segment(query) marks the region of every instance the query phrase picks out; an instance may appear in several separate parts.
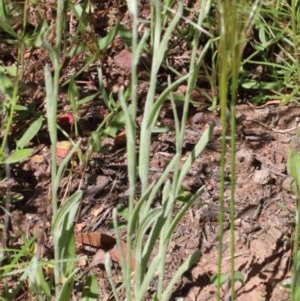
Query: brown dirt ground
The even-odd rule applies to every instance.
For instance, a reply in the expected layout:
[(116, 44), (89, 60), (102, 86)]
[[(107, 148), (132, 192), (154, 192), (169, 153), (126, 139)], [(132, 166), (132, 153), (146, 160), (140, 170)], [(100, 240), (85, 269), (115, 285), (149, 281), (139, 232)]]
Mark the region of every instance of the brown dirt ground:
[[(299, 121), (300, 107), (294, 104), (282, 106), (272, 103), (259, 107), (243, 103), (237, 105), (236, 198), (235, 238), (236, 246), (235, 268), (245, 275), (245, 285), (237, 285), (237, 301), (259, 300), (288, 301), (288, 292), (279, 285), (290, 276), (293, 230), (296, 202), (290, 187), (290, 179), (286, 171), (287, 154), (292, 147), (298, 147), (295, 136)], [(202, 253), (199, 261), (182, 279), (176, 288), (172, 298), (182, 297), (186, 300), (206, 301), (215, 299), (215, 288), (210, 282), (210, 277), (216, 273), (219, 200), (220, 156), (220, 128), (218, 112), (210, 112), (201, 105), (207, 100), (198, 92), (194, 97), (200, 104), (191, 106), (184, 145), (184, 160), (198, 140), (208, 124), (216, 124), (211, 142), (193, 165), (184, 183), (186, 189), (193, 192), (205, 184), (205, 190), (198, 202), (187, 213), (175, 232), (168, 256), (167, 277), (172, 277), (175, 268), (196, 249), (200, 249)], [(107, 152), (92, 154), (84, 168), (75, 164), (65, 175), (60, 184), (60, 199), (74, 192), (80, 184), (85, 194), (75, 227), (78, 232), (89, 232), (100, 231), (110, 234), (112, 208), (119, 204), (126, 204), (126, 191), (128, 187), (126, 172), (126, 156), (124, 138), (118, 140), (107, 137), (102, 141), (102, 148)], [(9, 233), (9, 246), (16, 247), (22, 245), (21, 233), (37, 236), (41, 257), (51, 258), (52, 248), (50, 239), (51, 209), (49, 194), (50, 175), (49, 139), (45, 129), (33, 142), (34, 154), (27, 161), (11, 166), (11, 178), (1, 183), (1, 198), (9, 189), (14, 197), (19, 196), (22, 200), (11, 205), (12, 218)], [(76, 79), (82, 97), (98, 91), (97, 66), (102, 66), (105, 89), (115, 92), (123, 85), (129, 85), (130, 72), (128, 68), (131, 53), (126, 52), (124, 43), (118, 36), (113, 43), (99, 59)], [(35, 111), (44, 114), (45, 96), (43, 66), (50, 61), (46, 50), (42, 48), (32, 52), (24, 75), (24, 92), (20, 100), (22, 104), (33, 107)], [(117, 20), (128, 26), (130, 19), (124, 1), (108, 1), (97, 4), (94, 13), (89, 16), (95, 34), (105, 35)], [(87, 138), (98, 126), (108, 112), (101, 95), (79, 108), (79, 130), (84, 145), (88, 144)], [(174, 133), (155, 134), (151, 150), (151, 180), (157, 178), (175, 152)], [(188, 45), (178, 39), (169, 53), (169, 64), (183, 72), (188, 68)], [(229, 271), (229, 233), (228, 229), (229, 187), (230, 168), (226, 165), (225, 218), (223, 248), (223, 272)], [(101, 300), (108, 300), (110, 290), (102, 270), (97, 263), (90, 266), (83, 261), (81, 269), (98, 274), (102, 295)], [(84, 65), (88, 55), (84, 53), (75, 59), (67, 62), (62, 74), (62, 83)], [(147, 54), (144, 63), (140, 68), (141, 84), (138, 89), (140, 104), (139, 112), (142, 116), (144, 96), (147, 90)], [(160, 126), (173, 126), (172, 109), (166, 105), (160, 114)], [(33, 116), (16, 118), (11, 144), (13, 148), (13, 140), (25, 131), (24, 122)], [(69, 110), (66, 90), (61, 89), (58, 109), (63, 113)], [(1, 60), (9, 65), (15, 61), (15, 53), (4, 51), (3, 46), (0, 50)], [(169, 73), (165, 65), (161, 71), (159, 81), (163, 87)], [(141, 16), (149, 20), (149, 7), (142, 3)], [(78, 258), (87, 254), (94, 256), (95, 250), (79, 249)], [(25, 286), (17, 300), (29, 300)], [(44, 14), (51, 20), (53, 13), (48, 7)], [(207, 82), (201, 83), (202, 77), (198, 84), (207, 92)], [(36, 25), (39, 21), (32, 17), (31, 24)], [(2, 210), (0, 218), (4, 222), (4, 214)], [(226, 284), (222, 294), (227, 295)], [(70, 135), (73, 129), (65, 128)], [(189, 6), (197, 6), (191, 0)], [(77, 25), (70, 23), (70, 28)], [(75, 292), (74, 301), (78, 297)]]

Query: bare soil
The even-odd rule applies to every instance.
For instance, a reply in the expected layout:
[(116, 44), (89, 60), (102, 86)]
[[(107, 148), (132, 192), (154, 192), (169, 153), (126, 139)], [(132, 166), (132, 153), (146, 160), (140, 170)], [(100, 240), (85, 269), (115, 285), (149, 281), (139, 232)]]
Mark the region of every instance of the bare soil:
[[(296, 136), (300, 112), (299, 106), (295, 104), (280, 106), (274, 101), (259, 107), (241, 100), (236, 109), (237, 128), (236, 133), (237, 148), (236, 152), (235, 235), (236, 252), (235, 257), (236, 270), (242, 272), (245, 278), (245, 284), (237, 284), (236, 301), (261, 300), (283, 301), (289, 298), (288, 291), (281, 286), (282, 282), (289, 280), (292, 261), (293, 236), (296, 206), (296, 201), (291, 189), (291, 182), (286, 166), (288, 152), (293, 148), (300, 149)], [(186, 273), (174, 291), (172, 299), (182, 297), (186, 300), (206, 301), (215, 299), (215, 287), (209, 279), (217, 272), (217, 258), (221, 144), (220, 135), (221, 130), (218, 112), (207, 111), (207, 100), (204, 93), (216, 93), (208, 90), (207, 83), (202, 77), (197, 84), (203, 89), (194, 92), (193, 97), (197, 104), (191, 105), (184, 144), (183, 162), (209, 124), (215, 124), (213, 136), (209, 144), (190, 170), (184, 184), (185, 189), (193, 193), (204, 184), (204, 193), (184, 217), (174, 234), (167, 261), (167, 278), (171, 278), (179, 264), (196, 249), (200, 249), (202, 254), (198, 263)], [(85, 166), (79, 165), (80, 160), (74, 159), (72, 165), (63, 178), (60, 185), (60, 201), (80, 187), (85, 193), (76, 223), (76, 233), (99, 232), (112, 235), (111, 226), (112, 209), (118, 205), (126, 205), (128, 183), (125, 139), (121, 129), (117, 138), (105, 137), (102, 141), (101, 151), (92, 154)], [(36, 236), (41, 257), (52, 258), (52, 243), (50, 237), (51, 214), (50, 191), (50, 141), (45, 127), (31, 145), (35, 150), (34, 154), (24, 162), (10, 166), (11, 176), (0, 184), (0, 198), (9, 193), (20, 201), (12, 203), (9, 209), (12, 215), (8, 233), (7, 243), (9, 247), (21, 247), (23, 233), (27, 237)], [(130, 82), (130, 54), (123, 40), (118, 36), (108, 49), (76, 79), (82, 97), (99, 91), (97, 67), (102, 66), (104, 87), (115, 96), (120, 86), (128, 86)], [(50, 61), (46, 49), (32, 50), (22, 80), (25, 88), (19, 102), (33, 108), (30, 116), (16, 116), (9, 147), (13, 149), (15, 139), (21, 136), (32, 121), (35, 113), (45, 115), (45, 94), (43, 66)], [(159, 125), (171, 127), (167, 133), (154, 134), (151, 149), (151, 165), (150, 182), (156, 179), (175, 153), (175, 138), (172, 129), (174, 122), (171, 107), (166, 104), (160, 114)], [(94, 34), (105, 36), (116, 22), (120, 21), (129, 28), (130, 16), (126, 9), (125, 1), (109, 1), (96, 3), (94, 12), (89, 15), (89, 21), (93, 26)], [(91, 101), (81, 106), (78, 113), (79, 134), (83, 139), (83, 153), (88, 145), (88, 138), (97, 128), (109, 112), (102, 98), (99, 94)], [(99, 300), (110, 300), (110, 290), (101, 267), (101, 256), (96, 249), (78, 248), (78, 259), (87, 254), (91, 256), (91, 262), (79, 261), (79, 266), (88, 273), (98, 274), (102, 295)], [(223, 249), (223, 273), (229, 272), (229, 191), (230, 167), (226, 164), (225, 215)], [(188, 68), (189, 46), (179, 39), (169, 50), (169, 63), (182, 72)], [(139, 70), (140, 83), (138, 90), (140, 103), (138, 124), (143, 112), (143, 105), (149, 81), (146, 54)], [(62, 72), (62, 83), (83, 66), (89, 55), (83, 52), (76, 59), (66, 60), (66, 65)], [(70, 110), (66, 88), (61, 88), (59, 105), (60, 115)], [(2, 43), (0, 50), (1, 61), (8, 65), (16, 61), (16, 52), (7, 53)], [(160, 76), (161, 89), (165, 85), (168, 73), (167, 66), (162, 66)], [(150, 15), (148, 4), (141, 4), (141, 16), (148, 20)], [(24, 286), (17, 300), (29, 300), (28, 290)], [(51, 20), (54, 12), (45, 7), (45, 16)], [(67, 122), (64, 128), (71, 137), (74, 132)], [(225, 301), (229, 293), (225, 283), (222, 293)], [(81, 289), (79, 282), (73, 300), (78, 298)], [(1, 209), (0, 222), (4, 223), (5, 212)], [(33, 18), (29, 22), (34, 26), (40, 21)], [(197, 5), (192, 1), (188, 5), (196, 9)], [(14, 277), (9, 285), (14, 286)], [(70, 22), (70, 28), (77, 25)], [(119, 264), (114, 264), (117, 272)], [(182, 108), (178, 105), (179, 115)], [(228, 135), (228, 151), (230, 142)], [(229, 151), (227, 157), (229, 163)]]

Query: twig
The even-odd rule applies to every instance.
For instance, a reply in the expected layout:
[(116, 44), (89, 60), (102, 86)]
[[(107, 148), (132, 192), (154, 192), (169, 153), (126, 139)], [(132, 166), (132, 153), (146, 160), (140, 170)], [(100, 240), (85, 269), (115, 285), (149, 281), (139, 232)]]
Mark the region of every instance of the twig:
[(298, 126), (295, 126), (291, 128), (283, 130), (274, 128), (271, 128), (259, 121), (254, 119), (247, 119), (247, 121), (252, 121), (257, 123), (270, 131), (272, 131), (283, 134), (293, 131), (298, 129)]

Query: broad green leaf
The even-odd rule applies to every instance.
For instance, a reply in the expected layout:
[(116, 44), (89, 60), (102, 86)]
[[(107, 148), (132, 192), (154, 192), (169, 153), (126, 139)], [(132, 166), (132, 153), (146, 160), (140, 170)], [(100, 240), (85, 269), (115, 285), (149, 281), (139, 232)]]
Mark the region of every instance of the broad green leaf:
[(17, 74), (17, 67), (13, 65), (14, 66), (0, 66), (0, 72), (7, 73), (12, 76), (16, 76)]
[(212, 276), (211, 279), (212, 284), (216, 285), (218, 284), (218, 280), (220, 276), (220, 281), (221, 285), (225, 283), (228, 279), (228, 275), (227, 274), (223, 274), (219, 275), (216, 274)]
[(16, 39), (18, 38), (18, 34), (16, 33), (12, 27), (13, 26), (10, 26), (6, 19), (2, 19), (1, 17), (0, 22), (0, 28), (4, 30), (7, 33), (13, 38)]
[(72, 10), (76, 16), (77, 19), (80, 19), (85, 16), (83, 14), (84, 11), (81, 4), (79, 3), (78, 3), (74, 5), (72, 4), (70, 4), (70, 6), (72, 9)]
[(162, 297), (160, 301), (166, 301), (170, 300), (170, 297), (174, 288), (174, 287), (177, 282), (186, 271), (188, 270), (199, 260), (201, 253), (199, 250), (197, 250), (192, 254), (191, 254), (187, 260), (185, 260), (183, 264), (179, 267), (170, 281), (167, 286), (163, 293)]
[(176, 227), (179, 223), (182, 218), (187, 211), (198, 198), (199, 200), (199, 197), (203, 191), (204, 190), (204, 186), (203, 186), (199, 188), (196, 193), (193, 194), (180, 210), (173, 219), (171, 224), (168, 229), (168, 233), (166, 235), (166, 239), (171, 239), (173, 233)]
[(98, 299), (99, 293), (99, 289), (97, 277), (94, 275), (89, 275), (87, 278), (83, 288), (82, 295), (80, 299), (80, 301), (97, 301)]
[(24, 148), (36, 135), (39, 131), (42, 125), (43, 119), (43, 117), (42, 116), (37, 119), (37, 120), (33, 122), (25, 132), (21, 138), (17, 141), (17, 148), (20, 149)]
[(129, 29), (124, 26), (125, 25), (119, 24), (118, 33), (118, 34), (122, 39), (128, 47), (130, 47), (132, 43), (132, 32), (128, 30)]
[(68, 231), (73, 228), (74, 223), (74, 219), (76, 215), (79, 204), (82, 197), (82, 191), (79, 190), (74, 193), (69, 199), (64, 202), (63, 206), (59, 210), (57, 215), (54, 220), (53, 226), (52, 227), (53, 239), (56, 241), (61, 243), (65, 239), (68, 237), (64, 237), (64, 232), (62, 231)]
[(4, 93), (6, 97), (10, 100), (13, 98), (13, 94), (14, 86), (11, 80), (1, 71), (0, 72), (0, 90)]
[(280, 81), (272, 82), (268, 82), (258, 81), (254, 79), (249, 79), (251, 80), (244, 80), (241, 85), (243, 88), (248, 89), (267, 90), (278, 89), (281, 85), (282, 87), (282, 82)]
[(148, 128), (151, 128), (156, 122), (157, 117), (159, 113), (161, 107), (165, 101), (169, 94), (177, 88), (184, 82), (189, 78), (190, 74), (188, 73), (180, 78), (170, 85), (163, 91), (155, 102), (151, 109), (149, 118), (149, 122), (147, 125)]
[(126, 220), (128, 220), (128, 207), (126, 207), (122, 204), (117, 204), (116, 208), (118, 213), (119, 213), (121, 217), (122, 217)]
[(43, 19), (38, 25), (33, 34), (30, 35), (26, 34), (24, 40), (25, 43), (27, 47), (33, 47), (37, 48), (41, 47), (44, 41), (45, 31), (46, 33), (49, 28), (49, 26), (46, 20), (47, 19)]
[(0, 0), (0, 18), (5, 19), (9, 18), (8, 17), (8, 15), (6, 5), (5, 0)]
[(68, 97), (72, 105), (73, 109), (74, 109), (75, 106), (76, 108), (75, 102), (78, 98), (79, 96), (79, 92), (78, 88), (74, 79), (72, 78), (69, 83), (68, 92)]
[(266, 41), (265, 28), (264, 26), (260, 26), (259, 33), (259, 37), (260, 41), (264, 48), (265, 45), (268, 45), (268, 42)]
[(213, 131), (213, 127), (212, 125), (208, 125), (210, 126), (205, 130), (200, 139), (197, 143), (189, 156), (185, 162), (181, 170), (180, 175), (178, 182), (178, 183), (182, 183), (187, 173), (190, 169), (191, 166), (195, 160), (200, 154), (203, 151), (210, 139)]
[(287, 167), (288, 171), (292, 178), (294, 182), (294, 188), (296, 188), (296, 189), (295, 193), (298, 194), (299, 194), (300, 190), (300, 154), (295, 150), (291, 150), (288, 156)]
[(57, 214), (54, 218), (54, 220), (52, 228), (52, 232), (54, 244), (58, 250), (58, 258), (59, 262), (55, 265), (59, 270), (58, 272), (60, 277), (64, 282), (60, 292), (60, 297), (57, 299), (61, 301), (65, 300), (69, 300), (71, 296), (73, 288), (74, 272), (76, 258), (75, 253), (74, 223), (74, 222), (82, 196), (82, 191), (77, 191), (67, 200), (63, 204), (62, 208), (59, 209)]
[[(73, 271), (66, 277), (63, 276), (61, 279), (63, 279), (63, 283), (61, 287), (61, 289), (57, 298), (55, 299), (58, 301), (59, 301), (71, 300), (71, 298), (73, 291), (73, 286), (75, 275), (78, 271), (78, 269), (74, 269), (74, 265), (72, 262)], [(75, 262), (74, 259), (73, 261)]]
[(71, 59), (72, 58), (73, 58), (79, 54), (84, 52), (86, 46), (82, 44), (78, 45), (71, 46), (73, 47), (68, 51), (67, 58)]
[(107, 49), (107, 47), (111, 44), (115, 37), (118, 31), (118, 29), (119, 25), (117, 23), (117, 25), (113, 27), (109, 33), (104, 37), (97, 37), (97, 45), (100, 51)]
[(32, 148), (28, 148), (24, 149), (19, 149), (12, 152), (4, 162), (0, 162), (3, 164), (3, 163), (8, 164), (13, 164), (21, 161), (27, 158), (32, 154), (33, 150)]
[(242, 283), (243, 284), (245, 283), (244, 276), (244, 274), (239, 271), (235, 271), (234, 274), (234, 281), (238, 281)]
[(124, 127), (125, 121), (125, 116), (123, 111), (121, 111), (117, 113), (110, 122), (109, 124), (105, 129), (103, 133), (112, 137), (116, 137), (117, 132)]
[(51, 297), (51, 290), (49, 284), (45, 278), (44, 271), (42, 266), (39, 261), (37, 256), (34, 256), (31, 261), (29, 268), (30, 268), (29, 279), (29, 283), (30, 289), (36, 291), (34, 292), (40, 295), (42, 291), (48, 299), (49, 301)]
[(99, 92), (92, 94), (85, 97), (79, 100), (78, 101), (78, 105), (81, 105), (89, 102), (95, 98), (95, 97), (99, 95)]
[(17, 111), (28, 111), (28, 107), (26, 106), (20, 105), (18, 104), (14, 106), (14, 110)]

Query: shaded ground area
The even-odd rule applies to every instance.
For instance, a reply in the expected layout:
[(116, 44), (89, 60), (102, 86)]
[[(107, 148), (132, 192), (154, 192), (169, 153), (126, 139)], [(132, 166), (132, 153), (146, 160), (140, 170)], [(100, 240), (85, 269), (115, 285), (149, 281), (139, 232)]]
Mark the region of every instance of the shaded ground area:
[[(280, 287), (280, 283), (288, 279), (291, 265), (292, 242), (296, 203), (290, 188), (290, 179), (287, 174), (286, 165), (288, 151), (292, 148), (299, 148), (296, 133), (298, 126), (300, 110), (299, 106), (292, 104), (282, 107), (273, 102), (257, 107), (247, 103), (238, 104), (236, 115), (237, 120), (236, 217), (234, 222), (236, 226), (236, 269), (245, 275), (245, 284), (237, 287), (237, 300), (287, 300), (288, 292)], [(191, 105), (184, 144), (183, 163), (209, 124), (215, 124), (213, 136), (210, 143), (194, 164), (184, 182), (184, 188), (192, 193), (205, 184), (205, 191), (186, 215), (175, 232), (167, 260), (167, 278), (171, 278), (179, 264), (196, 249), (200, 249), (202, 253), (200, 260), (183, 278), (174, 292), (174, 297), (183, 297), (187, 300), (209, 301), (215, 299), (215, 289), (209, 278), (217, 272), (217, 235), (218, 231), (220, 163), (220, 125), (217, 111), (211, 112), (207, 110), (207, 82), (200, 76), (198, 85), (204, 88), (193, 92), (195, 104)], [(107, 135), (101, 141), (101, 151), (90, 154), (87, 161), (76, 157), (60, 183), (60, 200), (80, 187), (84, 192), (84, 197), (76, 223), (76, 233), (101, 231), (110, 235), (112, 209), (118, 206), (126, 206), (127, 188), (127, 163), (124, 134), (121, 127), (115, 139)], [(28, 161), (11, 166), (11, 177), (1, 183), (0, 192), (1, 199), (9, 191), (18, 202), (14, 202), (10, 208), (12, 215), (9, 231), (11, 248), (22, 245), (21, 235), (37, 237), (39, 252), (42, 257), (52, 258), (52, 243), (49, 239), (51, 221), (50, 186), (50, 166), (49, 137), (44, 128), (33, 144), (35, 151)], [(122, 39), (118, 36), (105, 53), (79, 76), (76, 80), (81, 96), (99, 92), (99, 83), (95, 77), (97, 66), (101, 66), (103, 73), (103, 85), (108, 92), (115, 96), (120, 86), (129, 84), (131, 55)], [(14, 147), (14, 139), (24, 132), (24, 122), (28, 123), (34, 111), (44, 114), (44, 78), (42, 66), (49, 62), (46, 50), (31, 53), (25, 83), (26, 89), (20, 103), (33, 107), (29, 116), (18, 116), (9, 147)], [(150, 181), (156, 180), (175, 153), (174, 120), (171, 106), (166, 104), (160, 113), (159, 126), (169, 127), (168, 133), (154, 134), (151, 149)], [(82, 154), (87, 151), (91, 135), (110, 112), (99, 93), (89, 102), (80, 106), (78, 113), (79, 134), (82, 138)], [(108, 1), (98, 7), (90, 22), (95, 25), (97, 20), (103, 20), (100, 26), (94, 28), (95, 34), (106, 35), (118, 19), (127, 25), (130, 19), (124, 2), (120, 1), (117, 6)], [(95, 257), (98, 248), (78, 248), (78, 259), (87, 254), (91, 256), (91, 262), (79, 261), (78, 265), (88, 273), (98, 273), (103, 300), (110, 300), (110, 290), (100, 263), (101, 259)], [(223, 250), (223, 272), (229, 271), (229, 186), (230, 168), (226, 166), (225, 216)], [(181, 39), (169, 52), (169, 63), (182, 72), (188, 67), (188, 47)], [(149, 81), (147, 53), (138, 73), (141, 83), (138, 89), (140, 101), (140, 119), (143, 112), (143, 104)], [(89, 54), (83, 53), (74, 60), (67, 61), (62, 73), (62, 81), (67, 81), (69, 74), (73, 74), (85, 64)], [(59, 102), (59, 109), (62, 114), (69, 111), (67, 91), (62, 89)], [(167, 66), (162, 66), (160, 81), (162, 90), (167, 79)], [(15, 59), (14, 55), (9, 55), (1, 49), (2, 59), (10, 65)], [(141, 13), (144, 19), (149, 19), (149, 8), (144, 4)], [(71, 136), (74, 130), (67, 123), (61, 127)], [(19, 299), (27, 300), (28, 296), (25, 287)], [(1, 224), (4, 220), (4, 212), (1, 210)], [(229, 292), (224, 284), (224, 296)], [(109, 11), (111, 5), (119, 9)], [(119, 265), (115, 264), (116, 275)], [(177, 92), (183, 92), (184, 85)], [(182, 108), (178, 105), (179, 115)], [(178, 209), (183, 204), (177, 203)]]
[[(236, 184), (236, 214), (235, 225), (236, 249), (235, 260), (237, 269), (245, 275), (246, 283), (237, 289), (237, 300), (260, 300), (263, 296), (267, 300), (285, 300), (289, 294), (279, 285), (288, 278), (291, 262), (292, 232), (295, 214), (295, 200), (290, 190), (290, 180), (286, 173), (286, 163), (288, 151), (297, 144), (295, 136), (299, 111), (298, 106), (291, 105), (286, 107), (268, 105), (261, 108), (253, 108), (246, 105), (237, 106), (238, 131), (237, 148), (236, 157), (237, 163)], [(206, 184), (206, 192), (203, 196), (203, 201), (207, 204), (200, 208), (193, 209), (186, 221), (186, 225), (193, 225), (190, 229), (183, 244), (185, 251), (189, 241), (198, 241), (203, 254), (198, 264), (190, 273), (191, 281), (187, 286), (191, 288), (187, 294), (190, 300), (214, 300), (214, 288), (210, 283), (209, 278), (216, 273), (217, 251), (217, 237), (218, 227), (217, 220), (219, 212), (218, 201), (219, 154), (218, 141), (219, 137), (217, 134), (201, 158), (202, 163), (208, 161), (203, 178)], [(226, 228), (230, 225), (228, 218), (224, 227), (225, 231), (223, 245), (223, 269), (229, 271), (229, 232)], [(229, 210), (229, 186), (227, 190), (228, 196), (224, 198)], [(226, 286), (223, 293), (226, 294)], [(216, 135), (218, 130), (216, 126)]]

